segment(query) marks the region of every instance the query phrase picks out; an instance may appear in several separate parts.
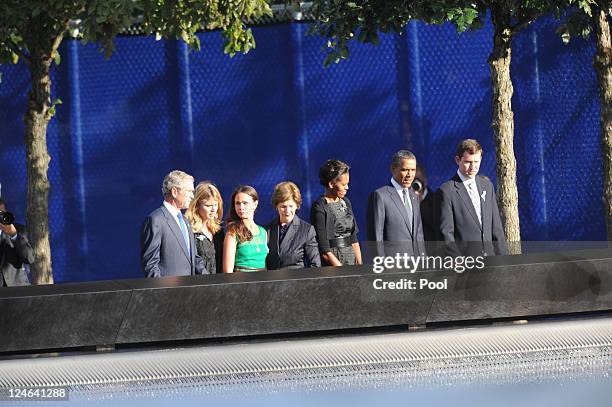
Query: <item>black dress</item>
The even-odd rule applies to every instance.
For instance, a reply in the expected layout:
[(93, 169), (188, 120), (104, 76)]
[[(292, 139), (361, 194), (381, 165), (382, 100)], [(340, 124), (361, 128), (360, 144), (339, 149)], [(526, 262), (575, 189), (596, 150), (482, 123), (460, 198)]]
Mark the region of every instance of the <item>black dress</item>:
[(202, 257), (205, 267), (211, 274), (218, 273), (222, 273), (222, 258), (223, 242), (225, 235), (225, 231), (222, 229), (213, 236), (212, 241), (205, 235), (202, 233), (194, 233), (197, 253)]
[[(330, 202), (328, 203), (334, 216), (334, 238), (343, 238), (350, 237), (353, 233), (355, 221), (352, 211), (349, 211), (345, 202), (342, 199), (338, 202)], [(332, 247), (331, 251), (343, 265), (355, 265), (356, 261), (355, 253), (352, 246), (345, 247)]]
[[(358, 242), (357, 236), (358, 230), (350, 200), (346, 197), (337, 202), (328, 202), (322, 195), (318, 200), (313, 203), (311, 210), (311, 222), (315, 228), (317, 241), (320, 253), (323, 257), (324, 253), (332, 252), (343, 265), (354, 265), (356, 261), (352, 244)], [(351, 243), (344, 247), (332, 247), (331, 239), (346, 238)]]

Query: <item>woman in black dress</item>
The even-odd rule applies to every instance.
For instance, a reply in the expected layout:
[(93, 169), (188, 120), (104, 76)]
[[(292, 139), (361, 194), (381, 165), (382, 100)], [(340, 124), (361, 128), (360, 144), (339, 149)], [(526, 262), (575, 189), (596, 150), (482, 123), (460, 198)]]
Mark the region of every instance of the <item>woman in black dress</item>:
[(323, 265), (339, 266), (344, 265), (362, 265), (361, 251), (357, 238), (358, 229), (350, 201), (346, 197), (349, 181), (349, 165), (341, 161), (332, 159), (326, 161), (319, 171), (320, 184), (325, 187), (325, 192), (318, 200), (313, 203), (311, 211), (311, 222), (314, 227)]
[(189, 220), (195, 236), (197, 253), (202, 257), (205, 267), (211, 274), (216, 273), (221, 273), (223, 242), (225, 234), (221, 226), (223, 211), (223, 203), (221, 195), (215, 185), (208, 181), (204, 181), (197, 185), (194, 198), (184, 216)]

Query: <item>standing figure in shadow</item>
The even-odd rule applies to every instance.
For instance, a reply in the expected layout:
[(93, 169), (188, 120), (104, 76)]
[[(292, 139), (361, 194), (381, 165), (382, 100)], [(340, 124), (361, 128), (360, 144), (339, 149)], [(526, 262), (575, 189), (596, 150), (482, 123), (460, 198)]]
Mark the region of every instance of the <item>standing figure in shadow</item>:
[(223, 213), (223, 201), (220, 193), (214, 184), (208, 181), (204, 181), (197, 185), (194, 198), (191, 202), (186, 212), (185, 216), (190, 223), (194, 234), (197, 253), (202, 257), (206, 269), (213, 273), (222, 273), (222, 258), (223, 244), (225, 233), (221, 225)]
[(268, 251), (266, 230), (255, 223), (254, 216), (258, 203), (258, 193), (253, 187), (246, 185), (240, 185), (234, 191), (231, 198), (230, 212), (227, 221), (227, 232), (224, 240), (223, 251), (223, 273), (244, 272), (253, 272), (266, 270), (266, 259)]
[(352, 265), (362, 265), (361, 249), (357, 237), (358, 229), (350, 201), (346, 196), (349, 186), (349, 165), (342, 161), (334, 159), (326, 161), (320, 169), (319, 174), (320, 183), (325, 189), (324, 195), (314, 202), (311, 209), (311, 222), (314, 226), (323, 265), (333, 266)]
[(6, 211), (6, 203), (0, 198), (0, 213), (1, 217), (0, 226), (0, 287), (7, 286), (15, 286), (30, 285), (25, 266), (34, 263), (34, 251), (27, 238), (25, 226), (14, 223), (14, 216)]
[(272, 204), (278, 213), (278, 217), (266, 226), (269, 238), (268, 246), (269, 252), (266, 261), (267, 269), (321, 267), (321, 262), (314, 227), (296, 215), (296, 211), (301, 207), (302, 201), (300, 190), (294, 182), (286, 181), (276, 185), (272, 197)]
[[(413, 183), (412, 188), (419, 199), (424, 238), (426, 242), (435, 242), (439, 240), (438, 234), (439, 232), (439, 214), (437, 213), (436, 192), (429, 186), (427, 174), (425, 168), (417, 163), (415, 179)], [(431, 248), (435, 247), (432, 243)]]

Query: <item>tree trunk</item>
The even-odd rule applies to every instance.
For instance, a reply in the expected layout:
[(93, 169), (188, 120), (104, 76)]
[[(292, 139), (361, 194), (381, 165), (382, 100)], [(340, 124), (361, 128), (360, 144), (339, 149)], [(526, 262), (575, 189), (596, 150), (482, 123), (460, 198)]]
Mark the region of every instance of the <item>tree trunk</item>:
[(50, 158), (47, 148), (46, 137), (47, 128), (52, 115), (50, 111), (51, 105), (51, 81), (50, 77), (51, 57), (51, 52), (32, 50), (30, 63), (31, 77), (31, 90), (29, 94), (28, 105), (24, 118), (25, 128), (26, 160), (28, 184), (26, 219), (27, 219), (28, 235), (35, 254), (35, 262), (31, 266), (34, 284), (48, 284), (53, 283), (49, 234), (48, 207), (48, 199), (50, 186), (47, 174)]
[(510, 20), (510, 6), (501, 1), (499, 6), (491, 7), (492, 20), (494, 27), (494, 41), (493, 48), (488, 61), (490, 66), (493, 97), (493, 112), (492, 125), (494, 133), (496, 152), (497, 197), (504, 230), (510, 253), (515, 254), (520, 253), (520, 229), (518, 211), (518, 195), (516, 181), (516, 163), (513, 146), (514, 134), (514, 121), (511, 100), (513, 93), (513, 87), (510, 76), (511, 49), (512, 35)]
[(596, 45), (597, 49), (594, 61), (594, 65), (598, 78), (600, 93), (600, 119), (603, 167), (603, 192), (607, 237), (608, 241), (612, 241), (612, 44), (609, 20), (605, 10), (597, 10), (594, 17), (596, 29)]

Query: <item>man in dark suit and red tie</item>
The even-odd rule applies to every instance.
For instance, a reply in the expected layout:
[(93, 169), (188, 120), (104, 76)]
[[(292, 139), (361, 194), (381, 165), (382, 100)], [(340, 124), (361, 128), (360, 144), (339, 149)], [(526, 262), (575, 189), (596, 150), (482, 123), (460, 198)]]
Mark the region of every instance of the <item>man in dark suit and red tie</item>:
[(482, 146), (474, 139), (465, 139), (457, 147), (455, 159), (458, 169), (457, 173), (453, 178), (442, 185), (437, 193), (440, 207), (440, 232), (451, 254), (460, 255), (485, 256), (499, 254), (507, 254), (507, 250), (505, 238), (494, 189), (492, 183), (486, 178), (478, 174), (483, 155)]
[(183, 217), (182, 210), (187, 209), (194, 196), (194, 177), (181, 171), (176, 170), (169, 173), (164, 179), (162, 189), (164, 200), (162, 206), (154, 211), (146, 218), (141, 230), (141, 263), (145, 277), (183, 276), (198, 274), (209, 274), (204, 265), (202, 258), (197, 254), (193, 232), (188, 220)]

